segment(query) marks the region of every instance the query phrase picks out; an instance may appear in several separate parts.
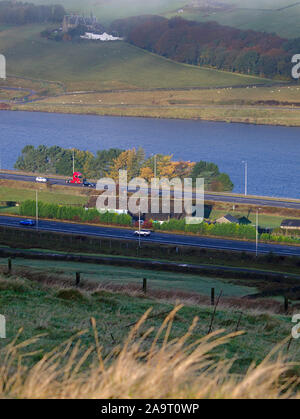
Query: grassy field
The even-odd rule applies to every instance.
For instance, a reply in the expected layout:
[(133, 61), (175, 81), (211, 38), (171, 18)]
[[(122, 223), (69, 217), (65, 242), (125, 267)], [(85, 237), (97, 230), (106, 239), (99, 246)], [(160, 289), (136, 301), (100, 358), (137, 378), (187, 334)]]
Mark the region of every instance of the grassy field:
[(292, 86), (283, 86), (279, 85), (270, 87), (254, 87), (246, 86), (242, 88), (231, 88), (188, 90), (157, 91), (107, 92), (98, 93), (66, 95), (47, 99), (46, 103), (53, 104), (77, 105), (110, 106), (114, 106), (122, 104), (132, 106), (177, 107), (189, 108), (205, 106), (235, 106), (245, 105), (249, 106), (268, 105), (268, 103), (274, 102), (276, 106), (285, 107), (300, 106), (300, 86), (296, 85)]
[[(42, 39), (39, 34), (44, 27), (38, 24), (0, 31), (0, 49), (6, 55), (8, 68), (9, 80), (0, 82), (0, 86), (9, 84), (13, 86), (30, 88), (38, 93), (32, 98), (47, 97), (47, 99), (23, 105), (11, 105), (14, 110), (30, 110), (37, 111), (103, 115), (152, 117), (162, 118), (200, 119), (218, 121), (296, 126), (300, 125), (299, 91), (297, 86), (270, 87), (270, 80), (229, 73), (177, 63), (139, 49), (124, 42), (108, 43), (59, 43)], [(63, 92), (94, 91), (106, 91), (106, 93), (64, 96)], [(267, 84), (262, 88), (251, 88), (255, 84)], [(1, 92), (1, 98), (7, 99), (8, 92)], [(130, 90), (125, 93), (119, 90)], [(239, 87), (234, 89), (228, 86)]]
[[(95, 318), (104, 357), (117, 345), (122, 345), (131, 328), (148, 309), (152, 308), (152, 315), (141, 328), (139, 335), (143, 334), (148, 328), (153, 327), (153, 331), (143, 343), (143, 349), (148, 349), (166, 314), (174, 308), (175, 302), (161, 301), (137, 294), (109, 292), (100, 287), (89, 291), (72, 289), (62, 280), (61, 285), (41, 278), (35, 275), (34, 280), (24, 279), (20, 276), (0, 279), (0, 295), (1, 313), (6, 316), (7, 326), (7, 340), (0, 340), (0, 349), (15, 337), (21, 327), (23, 330), (20, 341), (42, 335), (29, 349), (37, 351), (23, 361), (30, 365), (42, 359), (43, 355), (57, 347), (81, 331), (87, 330), (82, 336), (80, 353), (94, 343), (94, 334), (90, 322), (91, 317)], [(289, 337), (292, 325), (290, 317), (268, 314), (261, 312), (243, 312), (242, 317), (239, 310), (219, 308), (214, 319), (213, 330), (225, 329), (227, 333), (242, 329), (247, 333), (235, 338), (217, 351), (213, 351), (217, 358), (235, 361), (230, 371), (243, 374), (252, 362), (260, 362), (278, 344)], [(207, 334), (211, 320), (213, 308), (205, 306), (194, 306), (190, 304), (181, 309), (174, 319), (169, 339), (179, 338), (187, 331), (195, 316), (199, 318), (198, 322), (188, 341), (190, 344)], [(288, 354), (290, 360), (299, 361), (298, 345), (292, 343)], [(158, 338), (158, 345), (162, 344), (164, 337)], [(31, 274), (28, 270), (25, 277)]]
[[(50, 272), (62, 275), (70, 275), (74, 276), (76, 272), (81, 272), (83, 279), (100, 284), (106, 283), (117, 284), (132, 284), (141, 286), (142, 282), (142, 278), (148, 278), (150, 289), (163, 290), (173, 290), (200, 293), (198, 294), (209, 296), (213, 287), (218, 295), (222, 289), (224, 296), (231, 297), (241, 297), (247, 295), (253, 294), (257, 292), (256, 288), (233, 284), (230, 280), (200, 277), (195, 275), (185, 275), (174, 273), (147, 270), (114, 266), (97, 265), (73, 262), (57, 262), (19, 259), (14, 260), (14, 267), (23, 267), (27, 268), (38, 269), (44, 272)], [(5, 265), (6, 261), (0, 259), (0, 264)]]
[(16, 105), (12, 106), (12, 110), (19, 110), (73, 114), (79, 114), (109, 116), (136, 117), (197, 120), (216, 121), (220, 121), (230, 123), (239, 123), (296, 127), (300, 127), (300, 109), (294, 108), (294, 109), (274, 107), (248, 106), (235, 105), (218, 107), (214, 106), (188, 107), (175, 105), (163, 107), (155, 106), (131, 106), (121, 104), (104, 106), (89, 104), (81, 106), (64, 103), (48, 103), (47, 100), (26, 105)]
[[(96, 0), (86, 0), (84, 3), (79, 0), (59, 0), (56, 2), (61, 4), (68, 10), (89, 15), (91, 11), (95, 14), (104, 25), (108, 25), (115, 19), (144, 14), (160, 14), (166, 17), (176, 16), (179, 9), (183, 8), (184, 12), (178, 15), (188, 19), (203, 21), (216, 21), (222, 24), (236, 27), (242, 29), (252, 29), (260, 31), (273, 32), (277, 33), (281, 36), (291, 38), (299, 36), (300, 26), (299, 20), (300, 6), (297, 1), (287, 0), (253, 0), (247, 3), (243, 0), (223, 0), (219, 3), (232, 6), (230, 10), (208, 11), (204, 9), (192, 9), (187, 6), (192, 1), (184, 0), (153, 0), (147, 3), (136, 0), (112, 0), (108, 1)], [(51, 0), (33, 0), (38, 4), (51, 4)]]
[[(87, 203), (88, 199), (86, 196), (79, 196), (71, 193), (69, 194), (65, 193), (58, 193), (57, 191), (51, 192), (43, 191), (39, 191), (39, 200), (46, 203), (50, 203), (66, 205), (83, 205)], [(36, 200), (36, 193), (35, 189), (18, 189), (6, 187), (1, 186), (0, 193), (0, 201), (8, 201), (23, 202), (29, 199)]]
[[(61, 4), (69, 11), (77, 13), (84, 13), (89, 16), (92, 11), (97, 16), (102, 24), (109, 25), (114, 20), (120, 18), (124, 18), (132, 16), (147, 14), (160, 14), (169, 12), (174, 10), (174, 8), (182, 7), (187, 2), (183, 0), (152, 0), (148, 2), (142, 2), (139, 0), (111, 0), (107, 1), (99, 0), (87, 0), (83, 2), (80, 0), (57, 0), (55, 4)], [(33, 0), (33, 3), (40, 4), (54, 4), (49, 0)]]
[(123, 42), (107, 43), (59, 43), (42, 39), (39, 34), (42, 29), (41, 25), (32, 25), (6, 31), (0, 33), (0, 44), (1, 52), (5, 54), (7, 59), (7, 71), (9, 75), (63, 82), (69, 90), (78, 90), (133, 89), (193, 87), (202, 87), (244, 85), (268, 82), (263, 79), (228, 73), (176, 63), (158, 56), (154, 55)]
[(300, 126), (300, 86), (296, 85), (288, 86), (281, 85), (269, 87), (254, 87), (248, 86), (241, 88), (228, 88), (193, 90), (112, 92), (89, 94), (78, 94), (49, 98), (40, 102), (19, 107), (22, 109), (72, 113), (86, 113), (104, 115), (145, 116), (190, 119), (198, 119), (221, 120), (231, 122), (242, 122), (249, 123)]
[[(188, 7), (184, 8), (184, 13), (180, 14), (182, 17), (193, 20), (206, 21), (216, 21), (221, 24), (236, 27), (242, 29), (251, 29), (259, 31), (274, 32), (283, 37), (290, 38), (294, 38), (299, 36), (300, 25), (299, 21), (300, 5), (298, 2), (289, 0), (253, 0), (247, 3), (243, 0), (222, 0), (221, 3), (232, 6), (229, 10), (209, 11), (198, 9), (192, 9)], [(177, 14), (178, 9), (174, 8), (174, 12), (165, 14), (168, 18)]]

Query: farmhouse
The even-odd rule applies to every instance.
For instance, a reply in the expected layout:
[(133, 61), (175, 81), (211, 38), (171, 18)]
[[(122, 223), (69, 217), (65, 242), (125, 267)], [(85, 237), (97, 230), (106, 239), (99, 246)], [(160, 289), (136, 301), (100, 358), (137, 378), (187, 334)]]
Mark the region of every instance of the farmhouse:
[(226, 215), (222, 217), (217, 220), (216, 219), (216, 223), (221, 224), (231, 224), (236, 223), (234, 224), (239, 224), (239, 220), (235, 217), (229, 214)]
[(281, 225), (281, 229), (288, 230), (300, 230), (300, 220), (286, 219), (287, 220), (283, 220)]
[(63, 32), (66, 33), (70, 30), (77, 28), (79, 26), (83, 26), (87, 28), (88, 30), (93, 31), (99, 31), (103, 32), (103, 27), (93, 15), (90, 16), (92, 17), (87, 18), (83, 16), (77, 15), (65, 15), (64, 18), (63, 22), (62, 27)]

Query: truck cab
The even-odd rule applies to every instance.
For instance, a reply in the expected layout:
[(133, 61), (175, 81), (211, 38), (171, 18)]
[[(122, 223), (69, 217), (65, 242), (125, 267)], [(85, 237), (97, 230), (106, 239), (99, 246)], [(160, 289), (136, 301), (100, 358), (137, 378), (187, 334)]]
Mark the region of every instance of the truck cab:
[(66, 183), (71, 184), (75, 184), (79, 185), (84, 183), (86, 181), (83, 177), (83, 175), (79, 172), (75, 172), (73, 173), (73, 177), (72, 179), (68, 179), (66, 182)]

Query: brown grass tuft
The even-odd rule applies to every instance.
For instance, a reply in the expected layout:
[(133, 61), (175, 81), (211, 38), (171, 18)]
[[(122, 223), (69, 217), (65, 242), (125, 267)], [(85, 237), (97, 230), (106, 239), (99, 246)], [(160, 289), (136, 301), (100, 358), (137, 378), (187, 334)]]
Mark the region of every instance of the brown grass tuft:
[(222, 345), (240, 335), (242, 332), (226, 335), (223, 330), (213, 333), (191, 344), (190, 338), (197, 324), (197, 317), (183, 337), (170, 340), (170, 334), (174, 318), (182, 306), (178, 306), (167, 315), (156, 335), (151, 338), (150, 345), (145, 350), (145, 341), (151, 337), (154, 330), (150, 329), (140, 335), (141, 330), (151, 310), (147, 311), (137, 324), (131, 329), (128, 337), (122, 347), (116, 347), (107, 357), (103, 358), (95, 320), (91, 319), (96, 343), (82, 353), (80, 349), (80, 337), (84, 332), (47, 354), (29, 370), (22, 366), (22, 352), (37, 341), (38, 337), (22, 343), (18, 343), (18, 337), (1, 352), (0, 373), (0, 397), (27, 398), (94, 398), (99, 399), (108, 398), (115, 399), (148, 398), (152, 399), (183, 398), (197, 399), (210, 398), (251, 398), (299, 398), (300, 394), (295, 389), (298, 381), (291, 373), (293, 366), (286, 363), (279, 354), (274, 361), (274, 352), (258, 366), (252, 365), (244, 376), (234, 376), (229, 373), (232, 363), (216, 357), (216, 352), (220, 352)]

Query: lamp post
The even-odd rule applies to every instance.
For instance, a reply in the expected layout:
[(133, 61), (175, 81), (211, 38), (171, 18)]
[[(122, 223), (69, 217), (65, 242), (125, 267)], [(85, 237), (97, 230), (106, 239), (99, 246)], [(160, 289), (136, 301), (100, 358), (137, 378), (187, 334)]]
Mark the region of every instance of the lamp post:
[(245, 196), (249, 195), (248, 194), (248, 162), (246, 161), (241, 162), (244, 163), (245, 167)]
[(75, 173), (75, 152), (73, 148), (73, 173)]
[(141, 214), (140, 205), (139, 208), (139, 249), (141, 246)]
[(38, 190), (36, 190), (36, 228), (38, 231), (39, 227), (39, 215), (38, 200)]
[(71, 148), (72, 152), (72, 161), (73, 171), (73, 175), (75, 172), (75, 152), (74, 148)]

